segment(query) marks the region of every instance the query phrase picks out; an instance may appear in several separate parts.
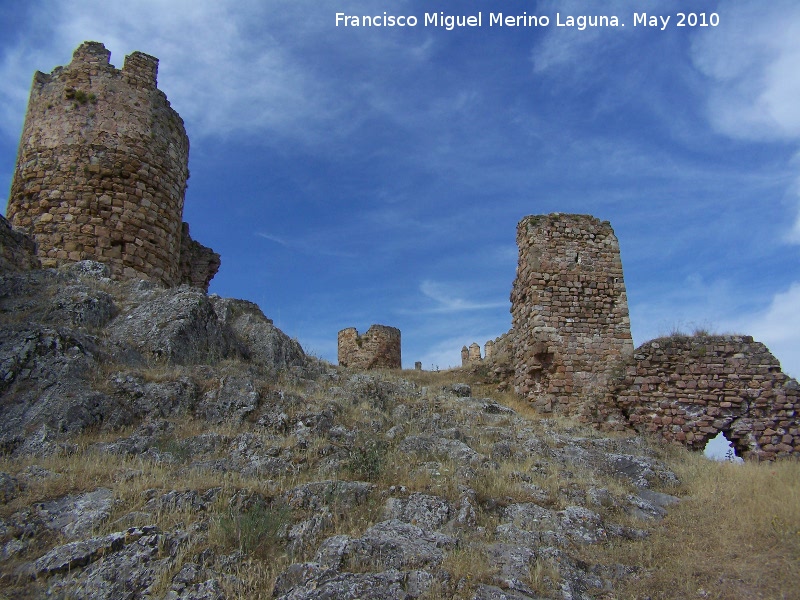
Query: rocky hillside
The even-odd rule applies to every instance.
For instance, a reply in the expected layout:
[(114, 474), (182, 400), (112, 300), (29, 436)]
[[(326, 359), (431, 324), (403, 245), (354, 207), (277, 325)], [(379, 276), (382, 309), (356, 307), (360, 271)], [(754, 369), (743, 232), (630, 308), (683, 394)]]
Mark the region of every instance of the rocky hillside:
[(663, 451), (637, 436), (606, 436), (564, 420), (543, 419), (521, 401), (470, 381), (466, 373), (354, 372), (310, 358), (251, 302), (219, 298), (185, 286), (166, 290), (141, 281), (114, 282), (100, 263), (82, 262), (56, 270), (38, 270), (0, 275), (0, 591), (0, 598), (122, 598), (437, 599), (615, 598), (619, 587), (648, 575), (639, 564), (617, 562), (602, 550), (643, 543), (681, 494), (677, 477), (663, 461)]

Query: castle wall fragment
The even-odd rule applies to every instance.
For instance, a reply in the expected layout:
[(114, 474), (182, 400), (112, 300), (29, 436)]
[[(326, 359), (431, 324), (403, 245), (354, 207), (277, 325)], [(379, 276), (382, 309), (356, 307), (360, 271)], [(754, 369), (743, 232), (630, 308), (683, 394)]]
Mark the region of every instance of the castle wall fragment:
[(401, 333), (399, 329), (383, 325), (372, 325), (363, 335), (359, 335), (356, 328), (347, 328), (338, 332), (338, 359), (339, 365), (356, 369), (372, 369), (376, 368), (397, 369), (402, 368), (401, 353)]
[(603, 424), (622, 420), (638, 431), (656, 433), (670, 441), (679, 442), (695, 450), (703, 450), (707, 442), (721, 432), (731, 441), (740, 456), (767, 459), (800, 454), (800, 385), (781, 371), (779, 362), (762, 343), (754, 341), (752, 337), (735, 335), (719, 336), (671, 336), (650, 341), (639, 347), (620, 378), (613, 382), (599, 418)]

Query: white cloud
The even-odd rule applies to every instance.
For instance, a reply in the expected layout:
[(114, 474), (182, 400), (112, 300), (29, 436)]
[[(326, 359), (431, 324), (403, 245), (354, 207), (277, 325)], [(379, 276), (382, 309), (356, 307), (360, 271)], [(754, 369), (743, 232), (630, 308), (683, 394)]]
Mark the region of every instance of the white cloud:
[(725, 21), (719, 27), (706, 29), (693, 40), (692, 55), (695, 66), (708, 77), (712, 85), (708, 108), (710, 121), (717, 130), (732, 137), (753, 140), (800, 139), (800, 113), (797, 109), (797, 99), (800, 94), (800, 7), (796, 2), (781, 0), (769, 2), (722, 1), (717, 10)]
[(756, 341), (763, 342), (781, 362), (783, 371), (795, 377), (800, 377), (800, 282), (794, 282), (787, 290), (774, 295), (768, 308), (761, 314), (753, 318), (740, 320), (741, 324), (737, 329), (753, 336)]
[[(543, 41), (534, 50), (531, 56), (534, 67), (534, 72), (539, 73), (555, 70), (562, 74), (562, 70), (575, 71), (592, 70), (592, 59), (598, 55), (598, 44), (602, 44), (602, 48), (608, 48), (615, 44), (623, 42), (626, 33), (633, 33), (633, 28), (629, 25), (624, 28), (620, 27), (611, 35), (602, 27), (584, 29), (557, 27), (555, 23), (556, 13), (560, 13), (563, 22), (567, 15), (604, 14), (617, 16), (621, 22), (627, 21), (634, 10), (641, 10), (641, 3), (637, 0), (605, 0), (602, 11), (588, 10), (585, 0), (548, 0), (537, 4), (536, 14), (540, 16), (545, 15), (551, 19), (550, 26), (545, 30)], [(648, 2), (647, 10), (653, 12), (663, 7), (665, 2)]]
[(460, 351), (465, 342), (464, 339), (456, 338), (442, 340), (431, 347), (421, 356), (417, 360), (421, 361), (423, 370), (443, 370), (461, 366), (461, 360)]
[(507, 302), (478, 302), (461, 297), (460, 290), (455, 286), (429, 280), (424, 280), (420, 285), (420, 290), (422, 294), (436, 303), (435, 307), (426, 312), (441, 312), (445, 313), (467, 311), (501, 308), (507, 306)]
[[(313, 2), (274, 0), (268, 4), (251, 0), (140, 0), (124, 3), (99, 0), (45, 1), (31, 8), (22, 27), (36, 33), (4, 46), (0, 63), (0, 74), (3, 78), (1, 128), (16, 135), (24, 110), (32, 75), (36, 69), (47, 72), (70, 61), (70, 52), (85, 40), (102, 41), (112, 53), (111, 63), (120, 68), (126, 55), (137, 49), (160, 58), (159, 85), (184, 119), (193, 141), (199, 136), (240, 134), (286, 136), (308, 142), (323, 134), (331, 135), (340, 103), (333, 100), (295, 47), (301, 43), (313, 43), (314, 35), (299, 35), (308, 29), (321, 28), (322, 10)], [(35, 44), (27, 37), (38, 36)]]
[(256, 235), (279, 245), (290, 251), (297, 252), (313, 256), (326, 256), (344, 258), (356, 258), (358, 255), (354, 253), (335, 249), (333, 243), (321, 243), (318, 235), (308, 238), (295, 237), (291, 239), (263, 232), (257, 232)]
[[(791, 244), (800, 244), (800, 176), (795, 181), (794, 187), (791, 194), (797, 203), (797, 213), (792, 227), (786, 236), (786, 241)], [(795, 169), (800, 170), (800, 151), (794, 156), (793, 165)]]
[[(800, 96), (800, 7), (794, 0), (776, 0), (766, 3), (753, 0), (748, 2), (727, 0), (721, 2), (717, 10), (725, 21), (719, 27), (707, 29), (695, 38), (692, 47), (692, 58), (695, 65), (709, 80), (708, 117), (713, 127), (722, 134), (738, 139), (761, 141), (800, 141), (800, 112), (797, 100)], [(800, 244), (800, 193), (797, 199), (797, 215), (793, 226), (784, 239), (790, 243)]]
[(689, 277), (681, 288), (663, 296), (661, 302), (637, 303), (630, 306), (634, 339), (637, 346), (647, 340), (670, 334), (674, 329), (690, 334), (697, 329), (706, 329), (713, 333), (750, 335), (757, 341), (764, 343), (781, 363), (783, 371), (795, 377), (800, 376), (800, 282), (794, 282), (788, 288), (773, 295), (767, 306), (762, 310), (754, 313), (750, 306), (738, 306), (735, 299), (742, 295), (741, 291), (734, 289), (726, 281), (704, 282), (701, 278)]

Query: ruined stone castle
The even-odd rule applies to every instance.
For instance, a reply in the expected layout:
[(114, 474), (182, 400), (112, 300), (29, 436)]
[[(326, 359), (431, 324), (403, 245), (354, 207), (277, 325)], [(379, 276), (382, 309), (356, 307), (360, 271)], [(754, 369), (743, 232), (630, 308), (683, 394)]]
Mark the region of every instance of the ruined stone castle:
[(675, 336), (653, 340), (634, 350), (618, 241), (609, 223), (588, 215), (554, 214), (523, 217), (517, 228), (518, 268), (511, 295), (512, 329), (486, 346), (483, 358), (476, 342), (462, 349), (462, 366), (477, 370), (502, 387), (511, 387), (542, 411), (571, 415), (606, 429), (629, 429), (660, 434), (663, 438), (700, 450), (721, 431), (731, 441), (740, 456), (764, 459), (800, 454), (800, 384), (782, 373), (778, 360), (765, 347), (748, 336)]
[[(523, 217), (517, 228), (518, 266), (511, 294), (512, 329), (486, 345), (484, 357), (477, 343), (462, 349), (462, 365), (480, 369), (502, 387), (512, 388), (544, 412), (565, 413), (606, 428), (653, 432), (698, 450), (720, 431), (727, 435), (740, 455), (767, 459), (800, 455), (800, 385), (782, 373), (778, 362), (764, 346), (746, 336), (676, 336), (654, 340), (634, 350), (618, 241), (609, 223), (589, 215), (555, 214)], [(187, 284), (206, 290), (220, 265), (219, 255), (192, 239), (182, 217), (187, 180), (189, 142), (181, 119), (157, 86), (158, 59), (135, 51), (119, 70), (109, 63), (110, 54), (101, 43), (85, 42), (75, 52), (71, 64), (34, 77), (5, 219), (0, 218), (0, 272), (52, 266), (88, 259), (104, 262), (116, 278), (145, 278), (167, 286)], [(395, 327), (374, 325), (362, 336), (352, 327), (338, 333), (339, 364), (358, 369), (401, 368), (401, 335)]]
[(187, 186), (189, 141), (181, 118), (157, 86), (158, 59), (137, 51), (126, 57), (122, 70), (109, 64), (110, 52), (99, 42), (84, 42), (74, 53), (72, 62), (49, 73), (35, 73), (7, 209), (9, 223), (33, 237), (42, 266), (51, 267), (88, 258), (108, 264), (114, 278), (146, 278), (167, 286), (187, 284), (205, 289), (221, 265), (219, 255), (190, 238), (188, 225), (182, 222), (184, 198)]
[(362, 369), (371, 369), (378, 368), (397, 369), (401, 368), (401, 333), (399, 329), (383, 325), (372, 325), (363, 335), (359, 335), (356, 328), (347, 328), (338, 332), (338, 362), (340, 366)]

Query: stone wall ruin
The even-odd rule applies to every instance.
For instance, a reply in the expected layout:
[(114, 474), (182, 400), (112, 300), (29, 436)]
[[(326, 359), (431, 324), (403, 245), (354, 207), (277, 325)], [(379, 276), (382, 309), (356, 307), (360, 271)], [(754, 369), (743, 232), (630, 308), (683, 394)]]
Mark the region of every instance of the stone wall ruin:
[(800, 453), (800, 422), (797, 415), (800, 408), (800, 385), (782, 372), (778, 361), (763, 344), (748, 336), (684, 336), (679, 335), (652, 340), (637, 348), (623, 375), (610, 386), (608, 395), (597, 416), (599, 422), (606, 426), (620, 422), (629, 424), (639, 432), (657, 433), (667, 440), (681, 443), (695, 450), (703, 450), (707, 442), (721, 432), (731, 442), (739, 456), (763, 459), (770, 459)]
[[(6, 214), (12, 225), (35, 239), (42, 267), (53, 267), (90, 258), (107, 264), (115, 278), (146, 278), (168, 286), (190, 283), (205, 289), (219, 266), (219, 256), (184, 236), (182, 217), (185, 191), (187, 186), (189, 141), (182, 120), (157, 85), (158, 59), (137, 51), (127, 57), (121, 70), (109, 64), (110, 52), (99, 42), (85, 42), (75, 51), (71, 63), (48, 74), (37, 72), (34, 77)], [(184, 249), (191, 248), (194, 257), (180, 257)]]
[(609, 223), (587, 215), (556, 214), (524, 217), (518, 226), (519, 263), (511, 296), (512, 329), (502, 337), (511, 357), (504, 366), (500, 355), (476, 361), (466, 352), (465, 366), (510, 374), (516, 391), (542, 411), (569, 414), (606, 429), (631, 429), (654, 433), (695, 450), (704, 450), (706, 443), (721, 431), (732, 443), (739, 456), (766, 459), (800, 455), (800, 385), (782, 372), (778, 361), (764, 345), (747, 336), (675, 336), (653, 340), (633, 350), (624, 281), (618, 243)]
[(544, 411), (574, 412), (571, 406), (583, 396), (593, 395), (604, 389), (608, 374), (621, 362), (629, 358), (633, 350), (626, 294), (618, 242), (609, 223), (588, 215), (554, 214), (524, 217), (517, 226), (518, 268), (511, 294), (513, 366), (515, 391)]
[(359, 335), (356, 328), (347, 328), (338, 332), (338, 362), (340, 366), (363, 370), (380, 368), (393, 369), (398, 369), (402, 368), (401, 355), (401, 333), (399, 329), (383, 325), (372, 325), (363, 335)]

